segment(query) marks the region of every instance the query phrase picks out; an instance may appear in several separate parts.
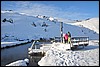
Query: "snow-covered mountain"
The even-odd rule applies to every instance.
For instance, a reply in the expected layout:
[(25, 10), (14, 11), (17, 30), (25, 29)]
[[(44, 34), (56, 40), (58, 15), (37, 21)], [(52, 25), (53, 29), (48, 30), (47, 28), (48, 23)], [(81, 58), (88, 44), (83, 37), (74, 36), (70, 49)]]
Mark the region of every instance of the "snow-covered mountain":
[[(60, 22), (55, 19), (51, 17), (48, 18), (48, 17), (41, 18), (33, 16), (30, 16), (24, 13), (20, 13), (11, 11), (1, 11), (1, 41), (15, 41), (19, 39), (20, 40), (32, 40), (32, 39), (34, 40), (42, 38), (48, 38), (46, 39), (53, 38), (56, 36), (60, 36)], [(88, 29), (89, 28), (81, 27), (77, 26), (64, 23), (63, 26), (63, 31), (64, 29), (63, 33), (67, 33), (68, 31), (71, 32), (73, 38), (73, 36), (89, 36), (90, 39), (99, 39), (99, 34), (98, 34), (92, 30)]]
[(79, 22), (73, 23), (73, 25), (82, 26), (90, 29), (94, 31), (99, 34), (99, 18), (90, 18), (92, 19), (87, 19), (83, 21)]

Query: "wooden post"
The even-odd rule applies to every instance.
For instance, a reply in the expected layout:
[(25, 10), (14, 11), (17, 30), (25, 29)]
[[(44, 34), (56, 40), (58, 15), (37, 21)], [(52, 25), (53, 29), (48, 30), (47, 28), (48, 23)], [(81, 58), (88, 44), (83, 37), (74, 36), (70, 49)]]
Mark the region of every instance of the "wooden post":
[(60, 26), (61, 38), (61, 43), (63, 43), (63, 22), (61, 22)]

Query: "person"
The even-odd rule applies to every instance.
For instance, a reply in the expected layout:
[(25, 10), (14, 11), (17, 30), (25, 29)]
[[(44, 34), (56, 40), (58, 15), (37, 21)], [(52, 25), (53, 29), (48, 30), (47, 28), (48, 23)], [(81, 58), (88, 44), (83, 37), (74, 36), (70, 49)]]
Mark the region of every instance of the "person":
[(64, 43), (67, 43), (68, 41), (68, 36), (67, 32), (64, 36)]
[(71, 44), (71, 34), (68, 30), (68, 43)]

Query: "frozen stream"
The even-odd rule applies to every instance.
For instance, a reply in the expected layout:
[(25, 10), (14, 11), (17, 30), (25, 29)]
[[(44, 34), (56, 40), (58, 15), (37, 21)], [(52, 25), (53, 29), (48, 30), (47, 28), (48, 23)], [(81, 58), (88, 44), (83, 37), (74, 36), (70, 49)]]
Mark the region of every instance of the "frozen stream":
[[(33, 58), (32, 60), (28, 54), (28, 49), (32, 44), (33, 43), (29, 43), (27, 44), (18, 46), (9, 48), (2, 49), (1, 52), (1, 66), (5, 66), (5, 65), (13, 62), (18, 60), (22, 60), (26, 58), (29, 58), (30, 60), (29, 66), (37, 66), (37, 62), (42, 58), (40, 57), (31, 57)], [(39, 49), (39, 46), (38, 47)]]

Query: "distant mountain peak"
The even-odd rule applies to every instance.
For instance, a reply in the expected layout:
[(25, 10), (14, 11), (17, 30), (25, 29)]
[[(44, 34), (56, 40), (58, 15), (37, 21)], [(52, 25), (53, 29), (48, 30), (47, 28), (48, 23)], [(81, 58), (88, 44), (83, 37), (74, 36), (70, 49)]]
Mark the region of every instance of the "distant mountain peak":
[(97, 17), (95, 18), (89, 18), (80, 22), (73, 23), (72, 25), (80, 26), (88, 28), (91, 30), (92, 30), (99, 34), (99, 18)]

